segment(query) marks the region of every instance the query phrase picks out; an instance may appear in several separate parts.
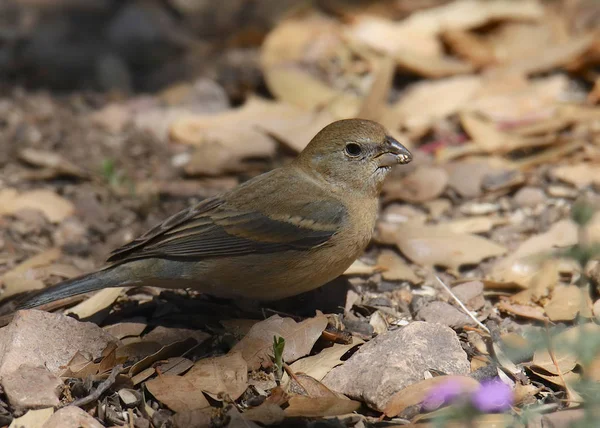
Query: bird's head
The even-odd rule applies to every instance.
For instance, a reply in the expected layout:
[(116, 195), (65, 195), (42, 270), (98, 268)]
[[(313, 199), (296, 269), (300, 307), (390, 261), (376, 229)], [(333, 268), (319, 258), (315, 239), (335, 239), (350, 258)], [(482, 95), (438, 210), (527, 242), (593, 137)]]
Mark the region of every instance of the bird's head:
[(294, 162), (307, 171), (320, 177), (332, 185), (358, 192), (363, 192), (368, 195), (377, 195), (380, 191), (384, 180), (393, 165), (409, 163), (412, 159), (412, 153), (387, 133), (384, 127), (377, 123), (369, 120), (355, 119), (347, 119), (334, 122), (322, 129), (311, 141)]

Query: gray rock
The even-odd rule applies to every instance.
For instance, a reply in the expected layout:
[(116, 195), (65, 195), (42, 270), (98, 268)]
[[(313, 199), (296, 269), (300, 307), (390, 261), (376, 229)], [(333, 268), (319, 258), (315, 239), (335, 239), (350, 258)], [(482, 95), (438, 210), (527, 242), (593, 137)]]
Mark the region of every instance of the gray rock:
[(14, 372), (4, 375), (1, 382), (9, 401), (12, 406), (22, 409), (53, 407), (59, 405), (59, 397), (63, 387), (63, 382), (55, 375), (50, 372), (44, 367), (34, 367), (27, 365), (22, 365)]
[(538, 188), (532, 187), (525, 187), (521, 189), (514, 195), (513, 200), (516, 205), (517, 206), (522, 208), (527, 207), (534, 207), (544, 202), (547, 198), (547, 197), (543, 190)]
[(468, 309), (473, 310), (478, 310), (482, 308), (485, 304), (485, 300), (483, 295), (484, 285), (481, 281), (471, 281), (456, 286), (452, 288), (452, 291), (458, 298)]
[(79, 407), (71, 406), (67, 406), (54, 413), (44, 424), (42, 428), (78, 428), (82, 427), (89, 428), (103, 428), (103, 425)]
[(460, 328), (466, 325), (472, 326), (476, 325), (473, 319), (456, 307), (448, 303), (440, 301), (434, 301), (429, 303), (418, 311), (418, 318), (429, 323), (435, 323), (445, 325), (454, 328)]
[(38, 310), (23, 310), (17, 312), (11, 323), (0, 330), (0, 378), (17, 370), (25, 362), (31, 366), (46, 367), (51, 373), (56, 374), (60, 371), (60, 367), (66, 365), (78, 351), (90, 355), (94, 358), (101, 357), (101, 353), (110, 342), (118, 342), (118, 340), (93, 323), (81, 322), (66, 316)]
[(412, 384), (424, 380), (424, 373), (431, 368), (449, 374), (469, 374), (470, 365), (466, 354), (463, 350), (454, 331), (444, 325), (422, 322), (413, 322), (406, 327), (380, 335), (364, 345), (348, 360), (341, 366), (335, 368), (324, 378), (323, 383), (330, 388), (358, 400), (363, 400), (372, 408), (382, 411), (388, 401), (395, 393)]

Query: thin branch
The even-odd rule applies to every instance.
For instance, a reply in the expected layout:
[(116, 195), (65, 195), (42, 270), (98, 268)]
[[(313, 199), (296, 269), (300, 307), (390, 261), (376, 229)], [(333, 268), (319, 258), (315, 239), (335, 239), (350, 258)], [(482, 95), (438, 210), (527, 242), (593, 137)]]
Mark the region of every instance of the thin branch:
[(117, 376), (120, 374), (123, 369), (123, 365), (116, 365), (112, 370), (110, 374), (106, 380), (105, 380), (97, 387), (95, 391), (91, 393), (87, 396), (77, 400), (68, 405), (77, 406), (81, 407), (99, 399), (103, 393), (107, 391), (116, 381)]

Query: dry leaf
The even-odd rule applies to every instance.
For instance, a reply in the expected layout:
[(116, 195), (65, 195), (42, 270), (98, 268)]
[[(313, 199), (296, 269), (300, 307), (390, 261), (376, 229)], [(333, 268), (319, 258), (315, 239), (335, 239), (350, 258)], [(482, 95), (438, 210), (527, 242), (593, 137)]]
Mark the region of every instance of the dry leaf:
[(58, 176), (70, 176), (84, 178), (90, 176), (82, 168), (67, 160), (57, 153), (30, 148), (25, 148), (19, 151), (18, 155), (20, 159), (32, 165), (44, 168), (44, 174), (39, 176), (46, 178), (52, 178)]
[(436, 122), (460, 111), (472, 98), (481, 85), (481, 79), (476, 76), (457, 76), (433, 81), (426, 80), (416, 83), (408, 87), (399, 100), (392, 108), (397, 115), (402, 125), (410, 130), (428, 128)]
[(248, 379), (247, 375), (248, 369), (247, 364), (240, 352), (235, 352), (219, 357), (202, 359), (196, 362), (189, 372), (182, 377), (191, 383), (197, 388), (208, 394), (213, 398), (222, 400), (226, 398), (233, 400), (237, 400), (244, 392), (248, 385)]
[(243, 413), (243, 417), (247, 420), (260, 423), (264, 425), (273, 425), (281, 423), (285, 419), (285, 414), (283, 410), (280, 406), (270, 402), (266, 401), (257, 407), (248, 409)]
[[(189, 338), (180, 342), (176, 342), (166, 346), (160, 347), (160, 345), (153, 342), (148, 342), (146, 343), (158, 345), (159, 349), (155, 352), (149, 355), (146, 353), (144, 358), (132, 365), (129, 371), (129, 375), (132, 376), (136, 375), (156, 362), (168, 358), (182, 355), (198, 344), (197, 340), (193, 338)], [(118, 353), (123, 348), (124, 347), (118, 349)], [(147, 342), (139, 342), (143, 344)]]
[(581, 375), (577, 373), (571, 371), (566, 373), (563, 373), (562, 377), (557, 375), (551, 375), (544, 371), (537, 368), (534, 366), (530, 368), (536, 375), (549, 382), (553, 384), (564, 388), (568, 385), (572, 385), (577, 383), (581, 380)]
[(30, 410), (22, 416), (18, 418), (13, 419), (11, 423), (8, 428), (42, 428), (47, 420), (54, 414), (54, 409), (52, 407), (48, 408), (34, 410)]
[(113, 288), (107, 288), (98, 292), (91, 297), (64, 312), (68, 315), (71, 314), (75, 315), (80, 319), (85, 319), (109, 307), (117, 300), (121, 293), (126, 288), (122, 287), (117, 287)]
[(343, 274), (348, 276), (361, 275), (370, 275), (377, 272), (381, 270), (379, 266), (375, 265), (368, 265), (357, 258), (352, 264)]
[(459, 234), (470, 233), (481, 233), (489, 231), (498, 225), (506, 224), (507, 220), (502, 218), (486, 216), (476, 216), (465, 218), (452, 220), (447, 222), (439, 223), (439, 225), (448, 228), (451, 232)]
[(509, 283), (514, 283), (524, 288), (528, 288), (531, 284), (531, 281), (540, 270), (544, 260), (548, 257), (548, 253), (557, 248), (572, 246), (577, 243), (577, 229), (575, 224), (569, 220), (562, 220), (553, 225), (548, 231), (542, 234), (531, 237), (524, 242), (509, 256), (495, 264), (489, 276), (489, 278), (495, 281)]
[(551, 170), (551, 175), (555, 178), (573, 185), (578, 188), (582, 188), (590, 185), (591, 184), (600, 185), (600, 165), (595, 165), (588, 163), (580, 163), (580, 164), (560, 166), (556, 167)]
[(499, 302), (497, 306), (498, 310), (502, 311), (518, 316), (531, 319), (547, 322), (548, 320), (543, 309), (537, 306), (530, 306), (517, 304), (513, 304), (505, 300)]
[(176, 412), (182, 412), (211, 407), (200, 389), (192, 382), (184, 377), (172, 375), (164, 375), (148, 381), (144, 384), (149, 392), (158, 400)]
[(540, 349), (535, 351), (532, 363), (536, 366), (545, 370), (545, 371), (554, 375), (558, 375), (559, 373), (564, 374), (573, 370), (577, 364), (577, 358), (573, 353), (568, 350), (562, 349), (554, 349), (553, 352), (557, 365), (556, 365), (547, 349)]
[(230, 353), (239, 352), (248, 363), (249, 370), (256, 370), (262, 365), (270, 366), (273, 340), (275, 336), (285, 338), (285, 348), (283, 354), (283, 360), (289, 364), (308, 354), (328, 323), (327, 318), (319, 311), (316, 316), (299, 323), (290, 318), (282, 318), (277, 315), (271, 317), (254, 325), (245, 337), (232, 348)]
[(355, 337), (353, 339), (353, 343), (348, 345), (336, 344), (328, 348), (321, 350), (318, 354), (297, 360), (289, 367), (296, 373), (303, 373), (317, 380), (322, 380), (329, 371), (335, 367), (344, 363), (339, 359), (351, 349), (365, 342), (360, 339)]
[(404, 224), (398, 226), (396, 230), (396, 243), (401, 252), (412, 261), (422, 266), (445, 266), (457, 270), (461, 265), (477, 263), (484, 259), (501, 255), (506, 253), (506, 248), (479, 236), (467, 234), (454, 234), (443, 227), (422, 225), (408, 225)]
[(135, 317), (122, 322), (105, 326), (102, 328), (107, 332), (118, 339), (122, 339), (126, 337), (140, 336), (147, 326), (147, 320), (142, 317)]
[(461, 388), (466, 392), (475, 391), (480, 385), (478, 381), (468, 376), (448, 375), (450, 376), (439, 376), (423, 380), (416, 383), (412, 384), (393, 395), (385, 406), (384, 412), (387, 417), (394, 417), (400, 414), (408, 407), (420, 404), (427, 396), (431, 390), (447, 382), (453, 382), (459, 384)]
[(386, 201), (399, 200), (410, 202), (425, 202), (439, 197), (444, 191), (448, 183), (448, 176), (446, 172), (443, 168), (426, 166), (420, 166), (413, 172), (400, 180), (389, 180), (385, 182), (383, 192)]
[(33, 190), (25, 192), (19, 194), (16, 189), (7, 188), (0, 191), (0, 215), (14, 214), (20, 210), (29, 209), (40, 210), (51, 223), (58, 223), (70, 216), (74, 213), (74, 205), (68, 200), (61, 197), (51, 190), (43, 189)]
[(284, 411), (286, 417), (304, 417), (308, 418), (319, 417), (327, 417), (347, 414), (356, 411), (361, 405), (361, 403), (353, 400), (336, 397), (319, 397), (317, 398), (301, 396), (292, 396), (288, 402), (289, 406)]
[(586, 299), (582, 299), (584, 291), (575, 285), (570, 285), (566, 286), (562, 285), (558, 285), (554, 290), (548, 302), (544, 305), (544, 309), (548, 317), (551, 321), (571, 321), (575, 319), (581, 310)]
[(299, 395), (311, 397), (333, 397), (346, 398), (345, 396), (335, 393), (319, 381), (304, 373), (296, 373), (289, 381), (287, 388), (288, 395)]
[(414, 284), (419, 284), (423, 280), (417, 276), (408, 264), (399, 256), (394, 251), (385, 249), (380, 254), (377, 260), (377, 266), (383, 270), (382, 276), (384, 280), (393, 281), (408, 281)]
[(477, 146), (482, 150), (488, 153), (507, 153), (519, 147), (523, 144), (519, 136), (508, 134), (497, 129), (495, 125), (472, 113), (463, 112), (460, 116), (462, 126), (469, 135)]
[(36, 255), (26, 260), (3, 274), (0, 278), (0, 283), (2, 283), (4, 289), (1, 297), (5, 299), (16, 294), (24, 292), (43, 288), (45, 283), (38, 279), (36, 273), (37, 269), (46, 267), (61, 257), (61, 250), (58, 248), (52, 248)]

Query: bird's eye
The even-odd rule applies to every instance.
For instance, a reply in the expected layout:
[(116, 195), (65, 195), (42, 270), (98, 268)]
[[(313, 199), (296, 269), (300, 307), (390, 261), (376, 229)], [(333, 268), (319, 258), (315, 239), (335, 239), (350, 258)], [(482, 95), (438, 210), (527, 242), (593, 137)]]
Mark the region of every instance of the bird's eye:
[(354, 157), (358, 156), (362, 153), (362, 149), (359, 144), (353, 143), (348, 143), (345, 147), (345, 151), (348, 156)]

